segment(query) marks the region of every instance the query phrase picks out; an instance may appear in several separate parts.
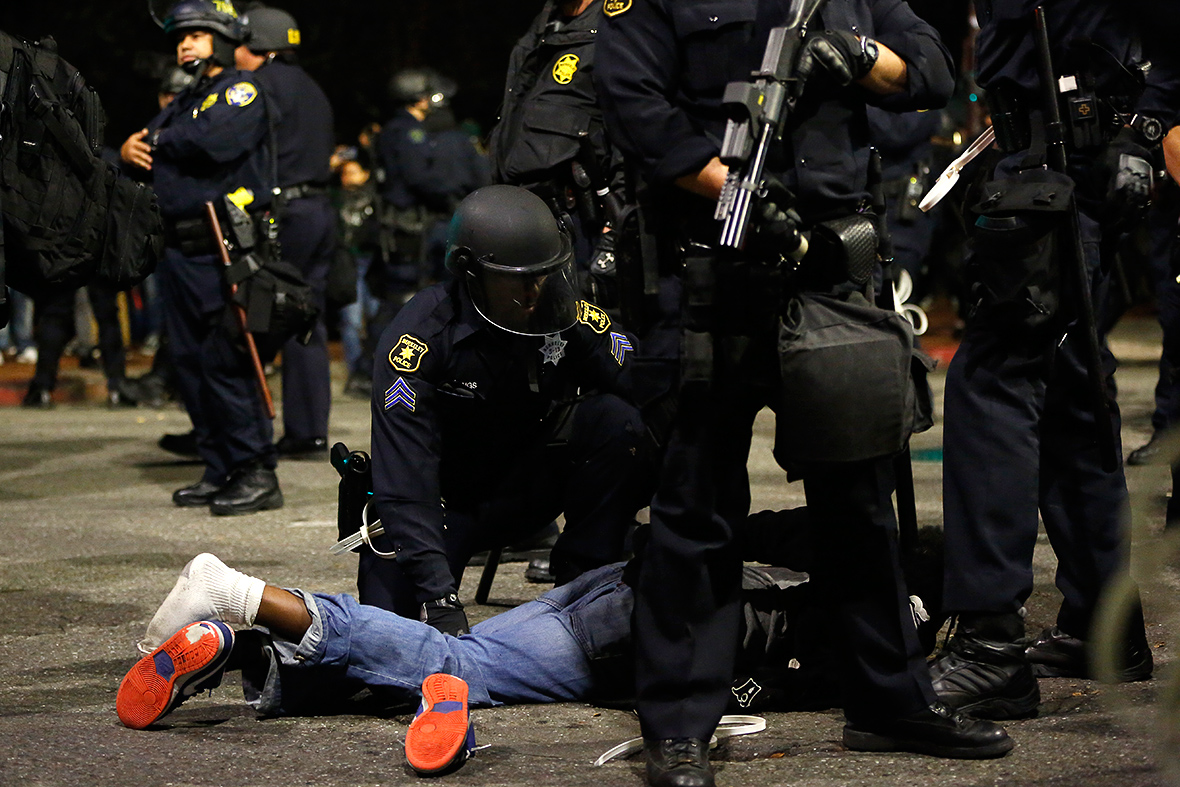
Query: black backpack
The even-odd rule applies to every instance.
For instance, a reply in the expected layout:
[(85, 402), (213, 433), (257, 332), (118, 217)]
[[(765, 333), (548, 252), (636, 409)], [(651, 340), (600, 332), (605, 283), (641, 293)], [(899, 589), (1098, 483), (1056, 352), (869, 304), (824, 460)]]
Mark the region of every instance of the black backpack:
[(97, 156), (102, 146), (105, 117), (98, 97), (75, 68), (59, 57), (52, 38), (29, 44), (0, 31), (0, 188), (0, 209), (4, 218), (0, 234), (0, 281), (31, 296), (76, 287), (97, 278), (124, 290), (145, 278), (154, 268), (163, 251), (163, 228), (154, 193), (149, 187), (124, 176)]

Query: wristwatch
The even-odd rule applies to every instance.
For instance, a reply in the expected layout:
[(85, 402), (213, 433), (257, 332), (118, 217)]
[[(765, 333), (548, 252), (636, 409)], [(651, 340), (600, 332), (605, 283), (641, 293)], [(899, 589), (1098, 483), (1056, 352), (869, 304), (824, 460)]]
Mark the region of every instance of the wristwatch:
[(879, 48), (876, 41), (866, 36), (860, 36), (861, 52), (861, 60), (865, 74), (869, 73), (875, 65), (879, 57)]
[(1128, 124), (1133, 129), (1137, 132), (1147, 144), (1146, 147), (1152, 147), (1160, 143), (1164, 135), (1163, 123), (1157, 118), (1145, 115), (1136, 114)]

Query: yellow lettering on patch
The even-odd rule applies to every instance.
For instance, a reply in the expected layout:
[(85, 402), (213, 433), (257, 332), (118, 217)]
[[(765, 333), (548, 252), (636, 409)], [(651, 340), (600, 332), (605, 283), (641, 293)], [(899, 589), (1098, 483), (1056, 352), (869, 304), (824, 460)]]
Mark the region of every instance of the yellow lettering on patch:
[(602, 334), (610, 327), (611, 323), (609, 316), (600, 308), (586, 301), (578, 301), (578, 321), (588, 326), (597, 333)]
[(569, 84), (572, 80), (578, 68), (579, 58), (573, 54), (565, 54), (560, 57), (555, 64), (552, 72), (554, 80), (559, 84)]
[(287, 32), (288, 43), (294, 46), (300, 45), (301, 41), (301, 34), (299, 30), (294, 28), (289, 28)]
[(227, 14), (234, 18), (238, 18), (238, 14), (233, 4), (228, 0), (213, 0), (214, 7), (219, 12)]
[(428, 345), (420, 339), (408, 334), (403, 334), (389, 353), (389, 364), (399, 371), (408, 373), (416, 371), (419, 367), (423, 356), (429, 351)]
[(612, 17), (623, 13), (630, 9), (632, 5), (632, 0), (604, 0), (604, 12), (607, 16)]

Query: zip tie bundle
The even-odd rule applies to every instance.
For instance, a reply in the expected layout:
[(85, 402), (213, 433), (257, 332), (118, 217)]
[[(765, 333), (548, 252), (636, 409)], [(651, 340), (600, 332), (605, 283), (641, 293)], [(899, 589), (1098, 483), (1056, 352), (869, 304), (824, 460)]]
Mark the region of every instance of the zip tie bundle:
[[(720, 739), (760, 732), (766, 728), (766, 722), (764, 718), (756, 716), (738, 715), (726, 715), (721, 718), (715, 733), (711, 738), (709, 748), (714, 749)], [(612, 748), (603, 754), (592, 764), (596, 767), (600, 766), (614, 759), (625, 757), (637, 753), (643, 749), (642, 737), (629, 740)]]
[(383, 525), (379, 519), (371, 523), (368, 522), (369, 507), (372, 501), (368, 501), (362, 512), (362, 523), (358, 531), (340, 540), (330, 547), (329, 551), (334, 555), (340, 555), (349, 552), (363, 543), (369, 546), (376, 555), (390, 560), (396, 556), (396, 551), (382, 552), (373, 545), (371, 539), (384, 533)]

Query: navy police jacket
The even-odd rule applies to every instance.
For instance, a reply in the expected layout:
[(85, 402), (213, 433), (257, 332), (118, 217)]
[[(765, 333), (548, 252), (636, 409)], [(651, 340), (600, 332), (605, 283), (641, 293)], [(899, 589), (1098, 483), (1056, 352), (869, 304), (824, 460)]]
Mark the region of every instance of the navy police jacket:
[(244, 188), (251, 208), (265, 206), (270, 200), (269, 154), (266, 145), (268, 130), (266, 107), (256, 80), (249, 72), (227, 69), (212, 78), (203, 78), (180, 94), (148, 124), (149, 139), (154, 139), (153, 182), (161, 212), (165, 217), (175, 219), (203, 216), (205, 201), (217, 202), (226, 195)]
[[(435, 212), (450, 213), (460, 199), (477, 188), (490, 182), (487, 163), (476, 149), (472, 138), (444, 119), (429, 117), (425, 122), (419, 121), (403, 107), (381, 130), (377, 143), (379, 161), (385, 172), (385, 182), (381, 197), (399, 209), (422, 207)], [(439, 113), (450, 111), (444, 108), (435, 111)]]
[(372, 441), (374, 506), (422, 603), (455, 591), (444, 548), (444, 508), (475, 513), (480, 502), (490, 498), (512, 464), (546, 433), (545, 417), (555, 404), (571, 398), (579, 389), (616, 393), (628, 398), (635, 338), (619, 329), (599, 307), (579, 301), (578, 322), (565, 332), (547, 337), (516, 337), (490, 325), (480, 316), (460, 285), (436, 284), (416, 294), (381, 336), (374, 364), (374, 396), (372, 406)]
[(328, 99), (319, 85), (299, 66), (276, 60), (262, 66), (254, 72), (254, 76), (264, 91), (270, 107), (275, 113), (274, 119), (277, 153), (278, 186), (285, 188), (303, 183), (326, 186), (331, 178), (330, 159), (335, 146), (333, 114)]
[[(670, 186), (678, 177), (699, 171), (720, 149), (727, 122), (720, 103), (727, 82), (748, 80), (761, 63), (770, 29), (784, 24), (790, 3), (786, 0), (604, 0), (608, 21), (598, 40), (596, 80), (610, 138), (638, 162), (651, 182)], [(880, 41), (907, 63), (908, 87), (899, 95), (879, 96), (854, 84), (844, 89), (812, 79), (788, 121), (783, 149), (775, 151), (766, 168), (795, 193), (804, 219), (849, 212), (868, 196), (865, 187), (869, 143), (865, 109), (866, 103), (897, 111), (942, 107), (954, 87), (951, 57), (933, 28), (917, 17), (903, 0), (830, 0), (821, 13), (823, 28), (848, 30)]]
[(1007, 82), (1029, 91), (1035, 106), (1039, 106), (1037, 57), (1034, 35), (1034, 8), (1044, 5), (1053, 61), (1059, 77), (1081, 67), (1103, 68), (1104, 57), (1096, 57), (1091, 50), (1069, 51), (1074, 43), (1092, 42), (1105, 50), (1118, 64), (1128, 65), (1149, 60), (1151, 67), (1134, 111), (1162, 120), (1166, 130), (1180, 123), (1180, 61), (1175, 42), (1180, 14), (1174, 0), (977, 0), (976, 5), (981, 28), (977, 41), (978, 83), (985, 88)]

